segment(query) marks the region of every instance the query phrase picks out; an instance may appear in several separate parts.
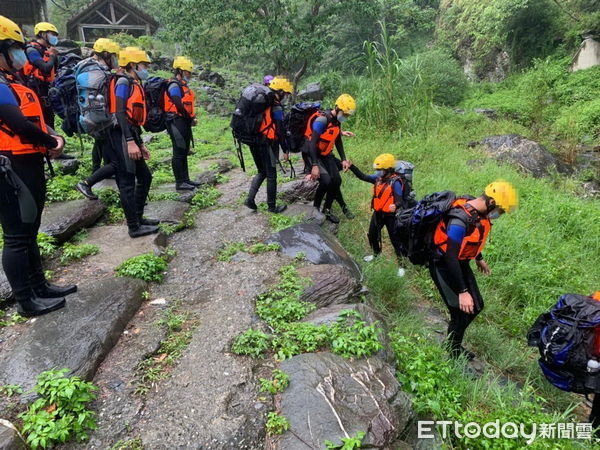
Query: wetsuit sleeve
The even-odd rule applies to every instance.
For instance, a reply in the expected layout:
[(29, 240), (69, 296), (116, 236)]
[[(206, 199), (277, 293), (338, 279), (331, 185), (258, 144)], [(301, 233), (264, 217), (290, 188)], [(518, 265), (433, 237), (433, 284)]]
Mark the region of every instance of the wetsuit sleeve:
[(463, 278), (462, 272), (458, 258), (461, 246), (466, 233), (467, 225), (461, 220), (457, 218), (451, 218), (448, 223), (448, 240), (446, 252), (443, 258), (450, 275), (449, 279), (447, 280), (453, 290), (457, 293), (467, 292), (467, 287)]
[(171, 82), (168, 86), (167, 92), (169, 97), (175, 106), (179, 114), (188, 119), (191, 119), (188, 112), (184, 107), (182, 100), (183, 93), (179, 84), (175, 82)]
[(25, 118), (20, 109), (16, 98), (8, 85), (1, 83), (0, 86), (0, 127), (5, 127), (20, 137), (26, 137), (29, 141), (36, 145), (42, 145), (48, 148), (54, 148), (56, 145), (56, 140), (33, 123)]
[(335, 143), (336, 148), (339, 154), (342, 161), (346, 160), (346, 156), (344, 150), (342, 138), (341, 129), (340, 132), (337, 137)]
[(271, 111), (272, 117), (274, 123), (278, 141), (285, 154), (289, 153), (286, 137), (283, 124), (284, 114), (283, 108), (279, 105), (274, 105)]
[(27, 47), (26, 54), (28, 59), (30, 63), (41, 71), (45, 75), (49, 75), (56, 64), (56, 55), (50, 55), (48, 61), (44, 61), (43, 57), (40, 53), (39, 50), (33, 47)]
[(123, 135), (127, 141), (133, 141), (134, 138), (131, 132), (130, 125), (127, 116), (127, 104), (130, 94), (130, 88), (131, 90), (130, 81), (125, 77), (119, 77), (115, 85), (116, 111), (115, 115), (119, 126)]
[(357, 166), (353, 165), (350, 168), (351, 172), (359, 179), (362, 181), (374, 184), (378, 176), (374, 175), (367, 175), (362, 172)]
[(314, 121), (312, 125), (312, 135), (311, 139), (309, 143), (309, 153), (311, 161), (313, 166), (318, 164), (318, 142), (321, 135), (326, 129), (327, 125), (327, 118), (324, 116), (318, 116)]
[(403, 188), (402, 181), (397, 179), (393, 184), (394, 203), (395, 203), (398, 208), (402, 205), (403, 195)]

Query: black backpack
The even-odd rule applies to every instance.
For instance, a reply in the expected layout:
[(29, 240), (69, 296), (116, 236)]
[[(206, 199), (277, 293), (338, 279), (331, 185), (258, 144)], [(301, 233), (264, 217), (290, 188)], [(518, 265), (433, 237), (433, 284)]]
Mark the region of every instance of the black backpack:
[(168, 82), (166, 79), (159, 77), (150, 77), (144, 85), (144, 89), (147, 109), (147, 117), (143, 128), (148, 132), (160, 132), (166, 129), (166, 114), (164, 110), (164, 94), (167, 88)]
[(261, 140), (260, 127), (263, 120), (266, 109), (274, 104), (274, 92), (268, 87), (258, 83), (254, 83), (244, 89), (236, 105), (236, 108), (232, 115), (230, 126), (231, 126), (234, 139), (243, 144), (251, 145), (255, 144)]
[(285, 115), (283, 123), (288, 146), (289, 150), (292, 152), (300, 152), (305, 141), (305, 133), (309, 117), (319, 110), (321, 106), (319, 102), (314, 103), (308, 102), (302, 102), (294, 105), (289, 112)]
[(563, 294), (549, 312), (540, 315), (528, 333), (528, 346), (537, 346), (540, 354), (539, 363), (541, 370), (548, 381), (556, 387), (562, 390), (584, 394), (592, 392), (600, 392), (600, 372), (588, 372), (587, 364), (590, 359), (594, 340), (594, 328), (600, 325), (600, 302), (589, 297), (575, 294)]
[[(411, 263), (417, 265), (425, 265), (429, 262), (433, 249), (433, 235), (439, 222), (444, 219), (445, 214), (451, 209), (452, 205), (457, 198), (455, 193), (450, 191), (441, 191), (426, 196), (413, 207), (408, 209), (402, 210), (397, 213), (395, 231), (403, 246), (407, 252), (407, 256)], [(411, 190), (406, 188), (404, 189), (408, 192)]]
[(69, 53), (61, 58), (53, 85), (49, 91), (49, 100), (55, 113), (62, 119), (62, 129), (66, 135), (70, 137), (79, 132), (78, 122), (79, 118), (79, 107), (77, 101), (77, 92), (75, 72), (75, 66), (83, 59), (74, 53)]

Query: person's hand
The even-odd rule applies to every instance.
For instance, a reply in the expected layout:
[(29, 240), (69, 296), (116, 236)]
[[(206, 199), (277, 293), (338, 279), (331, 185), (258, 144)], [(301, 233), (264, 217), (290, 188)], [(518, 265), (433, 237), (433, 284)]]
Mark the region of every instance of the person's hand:
[(150, 153), (146, 146), (144, 145), (143, 144), (140, 148), (141, 153), (144, 160), (149, 160), (150, 158)]
[(65, 141), (63, 137), (58, 135), (51, 136), (55, 139), (56, 143), (55, 147), (51, 148), (48, 149), (48, 153), (51, 158), (55, 158), (61, 155), (65, 145)]
[(343, 160), (345, 161), (342, 161), (342, 167), (344, 172), (347, 172), (351, 166), (352, 165), (351, 161), (347, 160)]
[(142, 158), (142, 151), (141, 151), (139, 146), (133, 140), (127, 142), (127, 146), (128, 156), (133, 160), (138, 160)]
[(311, 176), (312, 180), (316, 181), (317, 180), (320, 178), (320, 170), (318, 165), (314, 165), (316, 166), (313, 166), (311, 172)]
[(284, 151), (283, 156), (283, 158), (284, 162), (288, 162), (289, 160), (289, 153), (285, 153)]
[(343, 136), (348, 137), (354, 137), (356, 136), (355, 133), (354, 133), (350, 131), (343, 131), (341, 132)]
[(462, 311), (468, 314), (473, 314), (474, 312), (474, 302), (472, 297), (470, 293), (468, 292), (464, 292), (459, 294), (459, 306)]
[(394, 211), (395, 213), (397, 208), (395, 204), (391, 204), (389, 207), (389, 211), (393, 213)]
[(483, 260), (476, 260), (476, 265), (480, 272), (484, 274), (485, 275), (490, 275), (491, 273), (491, 271), (487, 263), (482, 259)]

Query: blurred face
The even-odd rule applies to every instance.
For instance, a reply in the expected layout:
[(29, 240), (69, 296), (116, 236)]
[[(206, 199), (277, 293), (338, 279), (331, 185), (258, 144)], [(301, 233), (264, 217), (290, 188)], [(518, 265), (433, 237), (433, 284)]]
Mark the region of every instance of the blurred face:
[(184, 80), (189, 81), (191, 79), (191, 75), (192, 75), (190, 71), (183, 70), (182, 73), (182, 77), (183, 75)]
[(46, 35), (45, 39), (48, 43), (49, 45), (54, 46), (58, 44), (58, 34), (54, 32), (47, 32)]

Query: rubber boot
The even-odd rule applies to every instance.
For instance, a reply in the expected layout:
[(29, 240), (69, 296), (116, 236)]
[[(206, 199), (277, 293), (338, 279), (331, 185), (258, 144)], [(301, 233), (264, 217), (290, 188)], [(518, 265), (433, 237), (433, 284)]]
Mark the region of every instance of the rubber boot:
[(287, 209), (287, 205), (282, 205), (278, 206), (269, 206), (268, 208), (268, 212), (277, 214), (281, 213)]
[(43, 285), (33, 288), (36, 297), (45, 299), (52, 298), (59, 298), (77, 292), (77, 285), (72, 285), (60, 286), (52, 284), (47, 281)]
[(94, 194), (91, 188), (85, 181), (82, 181), (77, 183), (76, 188), (79, 192), (87, 198), (91, 200), (97, 200), (98, 196)]
[(129, 235), (131, 238), (135, 238), (157, 233), (159, 230), (158, 226), (142, 225), (137, 226), (139, 227), (134, 228), (130, 227), (128, 231)]
[(194, 190), (196, 187), (193, 185), (186, 183), (188, 182), (182, 182), (184, 183), (176, 184), (176, 190)]
[(338, 224), (340, 221), (340, 219), (331, 212), (331, 209), (327, 208), (328, 209), (323, 209), (323, 213), (324, 215), (325, 213), (326, 219), (335, 224)]
[(65, 306), (66, 302), (65, 297), (47, 298), (42, 298), (36, 297), (32, 291), (30, 296), (25, 298), (17, 298), (17, 312), (24, 317), (31, 317), (43, 315), (61, 308)]

